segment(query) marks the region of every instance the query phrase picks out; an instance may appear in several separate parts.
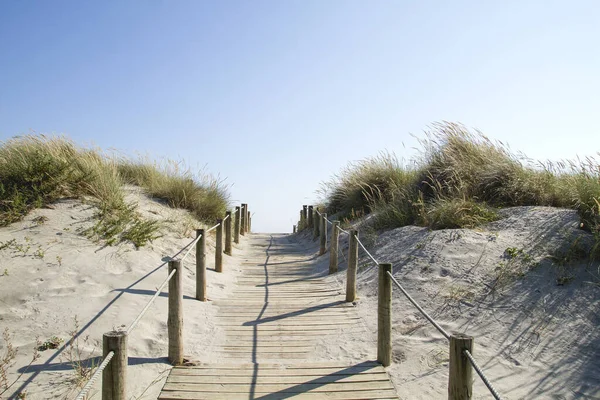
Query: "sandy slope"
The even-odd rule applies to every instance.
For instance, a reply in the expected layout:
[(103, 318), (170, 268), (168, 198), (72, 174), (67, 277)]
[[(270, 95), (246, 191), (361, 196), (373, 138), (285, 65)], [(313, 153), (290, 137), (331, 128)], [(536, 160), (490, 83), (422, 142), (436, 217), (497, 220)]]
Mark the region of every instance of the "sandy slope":
[[(476, 337), (475, 356), (504, 399), (600, 399), (600, 290), (597, 265), (558, 267), (548, 257), (558, 248), (567, 248), (576, 238), (588, 235), (577, 229), (577, 217), (573, 211), (538, 207), (522, 207), (503, 210), (505, 218), (477, 230), (444, 230), (431, 232), (423, 228), (411, 226), (362, 237), (378, 260), (394, 263), (394, 277), (449, 331), (465, 332)], [(192, 239), (191, 222), (184, 211), (169, 209), (132, 189), (129, 199), (137, 201), (145, 214), (165, 221), (165, 235), (147, 248), (136, 250), (128, 245), (107, 249), (78, 235), (77, 228), (87, 226), (94, 209), (72, 200), (60, 201), (51, 209), (36, 210), (23, 221), (0, 230), (0, 243), (15, 239), (16, 243), (0, 251), (1, 270), (9, 273), (0, 277), (0, 327), (8, 327), (20, 354), (8, 377), (14, 378), (30, 358), (37, 335), (44, 341), (55, 335), (67, 341), (76, 315), (80, 323), (80, 343), (85, 361), (100, 355), (102, 332), (129, 325), (167, 274), (162, 263)], [(395, 290), (394, 297), (394, 364), (388, 369), (402, 399), (446, 399), (448, 361), (446, 340)], [(156, 398), (169, 368), (166, 358), (166, 297), (161, 297), (130, 337), (129, 393), (135, 398)], [(357, 307), (366, 333), (325, 336), (315, 348), (310, 360), (362, 361), (376, 358), (376, 318), (377, 270), (361, 252)], [(42, 356), (14, 387), (12, 393), (27, 390), (27, 399), (74, 398), (73, 370), (65, 350), (42, 351)], [(211, 345), (220, 332), (213, 324), (215, 307), (194, 300), (194, 275), (189, 269), (184, 277), (185, 353), (197, 360), (216, 361)], [(224, 298), (234, 287), (244, 252), (244, 241), (233, 258), (225, 256), (225, 273), (208, 272), (209, 298)], [(303, 243), (308, 257), (316, 256), (317, 245), (306, 232), (289, 239)], [(341, 256), (340, 272), (327, 279), (343, 293), (345, 282), (345, 258)], [(326, 274), (329, 254), (315, 259), (314, 273)], [(475, 399), (491, 398), (477, 377), (475, 381)], [(49, 219), (40, 226), (34, 222), (41, 214)], [(342, 236), (340, 249), (347, 253), (347, 240)], [(209, 244), (209, 268), (215, 252)], [(193, 269), (194, 256), (184, 265)], [(557, 277), (566, 284), (557, 286)], [(507, 256), (511, 247), (515, 257)]]
[[(424, 228), (409, 226), (363, 237), (378, 261), (393, 263), (395, 277), (447, 331), (467, 333), (475, 337), (475, 357), (504, 399), (600, 399), (600, 283), (598, 265), (557, 266), (549, 257), (557, 248), (568, 248), (578, 236), (587, 241), (588, 235), (578, 229), (578, 219), (574, 211), (540, 207), (518, 207), (502, 210), (505, 218), (477, 230), (443, 230), (431, 232)], [(447, 397), (448, 363), (447, 342), (398, 291), (394, 290), (393, 325), (394, 364), (388, 369), (402, 399), (442, 399)], [(348, 337), (324, 343), (315, 354), (325, 359), (339, 359), (358, 360), (376, 357), (377, 268), (362, 253), (358, 285), (359, 300), (358, 307), (371, 337)], [(478, 377), (474, 386), (475, 399), (492, 399)], [(332, 284), (342, 289), (345, 281), (345, 264), (342, 260), (341, 272), (331, 277)], [(316, 245), (305, 232), (297, 236), (310, 249), (315, 250)], [(319, 270), (326, 271), (328, 260), (327, 255), (319, 260)], [(507, 253), (506, 248), (523, 249), (512, 259)], [(347, 241), (344, 237), (341, 247), (347, 255)], [(558, 286), (557, 279), (567, 283)]]
[[(137, 202), (143, 214), (164, 222), (163, 236), (147, 247), (136, 250), (128, 244), (117, 247), (104, 247), (81, 236), (77, 231), (91, 224), (90, 219), (94, 212), (94, 208), (71, 199), (58, 202), (51, 207), (34, 211), (22, 221), (0, 230), (0, 245), (14, 239), (15, 243), (0, 251), (0, 273), (5, 272), (0, 278), (0, 328), (8, 327), (18, 354), (15, 364), (9, 371), (9, 380), (13, 380), (30, 360), (37, 337), (44, 342), (54, 335), (68, 342), (70, 331), (75, 329), (74, 317), (79, 321), (79, 343), (84, 361), (97, 360), (102, 348), (102, 332), (129, 326), (167, 275), (166, 261), (195, 237), (193, 220), (184, 210), (173, 210), (147, 197), (134, 188), (129, 188), (128, 200)], [(132, 398), (139, 398), (144, 390), (157, 378), (165, 378), (167, 346), (167, 297), (161, 295), (129, 338), (129, 392)], [(41, 356), (4, 397), (26, 390), (28, 399), (57, 398), (73, 398), (78, 390), (73, 383), (75, 376), (67, 350), (62, 348), (40, 352)], [(196, 357), (209, 348), (214, 336), (214, 328), (211, 323), (214, 306), (195, 301), (194, 252), (185, 261), (184, 290), (184, 328), (185, 354)], [(214, 263), (214, 237), (208, 240), (208, 294), (211, 299), (225, 297), (238, 268), (236, 258), (224, 255), (224, 273), (218, 274), (212, 270)], [(159, 380), (140, 398), (155, 398), (163, 382)], [(41, 216), (47, 217), (46, 221), (39, 225), (34, 221)], [(101, 398), (96, 387), (93, 398)], [(5, 343), (1, 341), (0, 352), (4, 353)]]

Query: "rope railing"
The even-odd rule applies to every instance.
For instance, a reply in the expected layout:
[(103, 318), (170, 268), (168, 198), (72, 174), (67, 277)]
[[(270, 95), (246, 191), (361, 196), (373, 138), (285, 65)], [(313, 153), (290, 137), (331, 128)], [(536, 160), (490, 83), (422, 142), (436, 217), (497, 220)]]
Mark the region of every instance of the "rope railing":
[[(231, 254), (233, 234), (232, 230), (232, 211), (228, 211), (223, 219), (218, 220), (217, 224), (206, 230), (198, 229), (196, 238), (182, 248), (168, 261), (160, 265), (156, 270), (169, 263), (169, 275), (160, 285), (141, 311), (125, 331), (113, 331), (103, 334), (103, 347), (106, 355), (90, 379), (78, 394), (75, 400), (82, 400), (86, 397), (98, 378), (109, 365), (108, 378), (103, 380), (102, 397), (107, 392), (110, 399), (125, 399), (126, 386), (125, 381), (125, 370), (127, 366), (127, 338), (133, 331), (161, 293), (165, 286), (169, 283), (169, 316), (168, 321), (169, 353), (168, 360), (176, 365), (183, 363), (183, 348), (181, 332), (183, 319), (182, 315), (183, 309), (182, 302), (183, 298), (182, 289), (182, 263), (194, 248), (200, 254), (205, 254), (205, 246), (206, 234), (218, 228), (217, 232), (215, 250), (215, 272), (222, 272), (222, 253)], [(196, 258), (196, 299), (206, 302), (206, 269), (205, 256)], [(236, 233), (235, 242), (239, 244), (240, 222), (240, 208), (236, 207), (235, 216)], [(247, 204), (243, 204), (246, 214), (244, 230), (250, 232), (250, 214)], [(225, 251), (223, 247), (223, 230), (225, 230)], [(174, 259), (185, 251), (185, 255), (178, 260)], [(175, 301), (171, 301), (171, 296), (175, 296)], [(110, 362), (117, 355), (116, 361)]]
[(110, 351), (96, 370), (90, 379), (82, 389), (79, 393), (75, 400), (82, 400), (85, 398), (95, 382), (114, 356), (114, 351)]
[(160, 294), (165, 285), (166, 285), (175, 274), (178, 271), (174, 269), (171, 272), (156, 291), (153, 296), (132, 323), (126, 331), (126, 334), (130, 334), (137, 325), (141, 319), (155, 300)]
[(214, 230), (220, 226), (220, 223), (217, 224), (210, 228), (206, 230), (206, 233), (210, 232)]
[[(434, 318), (429, 315), (392, 275), (392, 265), (379, 263), (377, 259), (372, 255), (358, 237), (358, 231), (354, 230), (349, 232), (341, 228), (338, 221), (333, 222), (328, 219), (327, 214), (319, 212), (314, 206), (303, 206), (300, 215), (299, 227), (314, 229), (313, 240), (321, 235), (321, 247), (319, 255), (325, 254), (324, 244), (327, 240), (327, 231), (324, 221), (333, 226), (330, 248), (330, 259), (329, 270), (330, 274), (337, 272), (339, 253), (338, 241), (339, 237), (338, 231), (349, 236), (349, 243), (347, 263), (346, 296), (346, 302), (354, 302), (356, 298), (356, 278), (358, 266), (358, 249), (361, 248), (372, 262), (379, 266), (379, 276), (378, 343), (378, 361), (387, 366), (392, 363), (391, 318), (391, 296), (392, 284), (398, 287), (403, 294), (417, 309), (450, 343), (450, 363), (449, 392), (453, 393), (449, 398), (470, 398), (472, 383), (468, 378), (470, 374), (467, 370), (467, 364), (471, 364), (496, 400), (502, 400), (471, 354), (473, 341), (472, 337), (460, 334), (449, 334)], [(463, 356), (467, 358), (470, 362), (456, 360)]]
[(480, 377), (493, 396), (497, 400), (502, 400), (502, 399), (496, 390), (486, 377), (481, 369), (469, 351), (465, 349), (463, 351), (464, 355), (468, 358), (473, 367)]
[(387, 272), (387, 274), (410, 302), (414, 305), (431, 324), (447, 339), (449, 340), (450, 336), (423, 308), (418, 304), (402, 286), (393, 276), (391, 273)]
[(340, 227), (338, 227), (338, 230), (343, 233), (347, 235), (350, 235), (350, 233), (342, 228)]
[(181, 261), (184, 261), (194, 247), (194, 246), (202, 237), (202, 235), (198, 235), (187, 247), (189, 247), (187, 251), (183, 257), (182, 256)]
[(358, 237), (356, 239), (358, 243), (369, 257), (376, 265), (379, 265), (379, 263), (371, 254), (366, 248), (363, 244)]

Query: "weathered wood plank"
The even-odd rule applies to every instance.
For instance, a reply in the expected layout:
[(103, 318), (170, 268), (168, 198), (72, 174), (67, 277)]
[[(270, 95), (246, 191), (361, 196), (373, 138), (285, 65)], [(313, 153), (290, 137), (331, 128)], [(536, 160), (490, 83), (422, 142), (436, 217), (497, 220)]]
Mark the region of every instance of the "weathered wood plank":
[(291, 384), (318, 383), (331, 383), (338, 382), (347, 383), (384, 381), (388, 381), (390, 377), (385, 373), (377, 374), (334, 375), (318, 376), (320, 377), (310, 376), (299, 376), (295, 375), (287, 376), (263, 376), (259, 373), (257, 377), (251, 375), (243, 376), (209, 376), (187, 375), (170, 375), (167, 380), (168, 383), (183, 383), (206, 384), (230, 384), (253, 385)]
[[(253, 389), (254, 394), (265, 393), (304, 393), (309, 391), (314, 392), (338, 392), (362, 390), (370, 390), (393, 389), (391, 382), (387, 381), (363, 382), (350, 383), (340, 382), (334, 382), (325, 384), (321, 383), (304, 383), (296, 385), (288, 384), (274, 384), (256, 385)], [(168, 382), (163, 386), (163, 391), (178, 391), (201, 392), (232, 393), (249, 393), (249, 385), (245, 384), (229, 384), (225, 385), (216, 383), (199, 384), (181, 383), (172, 384)]]
[[(262, 363), (258, 364), (253, 364), (261, 377), (278, 376), (317, 377), (322, 376), (372, 374), (387, 374), (381, 365), (373, 366), (358, 366), (311, 368), (297, 368), (301, 363), (294, 364), (294, 367), (281, 368), (281, 366), (275, 366), (269, 367)], [(194, 367), (173, 368), (170, 375), (197, 376), (255, 376), (255, 371), (253, 367), (240, 368), (239, 365), (232, 365), (228, 368), (223, 366), (202, 368)]]
[[(398, 400), (394, 390), (373, 390), (371, 391), (343, 392), (325, 393), (306, 393), (294, 394), (293, 397), (296, 400)], [(241, 394), (230, 393), (224, 394), (208, 393), (186, 392), (164, 392), (159, 395), (159, 400), (249, 400), (249, 395), (245, 393)], [(279, 400), (283, 397), (276, 397), (276, 394), (270, 395), (269, 394), (262, 396), (255, 396), (253, 400)], [(291, 396), (286, 396), (282, 398), (288, 398)]]

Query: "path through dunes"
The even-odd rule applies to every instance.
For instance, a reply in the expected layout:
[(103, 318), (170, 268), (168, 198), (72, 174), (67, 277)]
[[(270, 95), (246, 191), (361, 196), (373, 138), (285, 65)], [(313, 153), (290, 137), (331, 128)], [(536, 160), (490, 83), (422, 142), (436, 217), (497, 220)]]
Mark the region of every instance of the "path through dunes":
[(365, 331), (352, 303), (345, 303), (343, 293), (313, 274), (315, 259), (305, 249), (290, 241), (287, 235), (252, 234), (250, 238), (250, 246), (238, 284), (230, 298), (213, 302), (218, 308), (217, 324), (225, 334), (216, 340), (219, 345), (217, 351), (220, 362), (207, 364), (201, 362), (194, 366), (174, 367), (160, 395), (160, 399), (279, 399), (289, 398), (312, 399), (398, 399), (397, 395), (384, 369), (378, 363), (368, 360), (353, 364), (346, 362), (311, 362), (311, 354), (321, 339), (327, 335), (341, 335)]

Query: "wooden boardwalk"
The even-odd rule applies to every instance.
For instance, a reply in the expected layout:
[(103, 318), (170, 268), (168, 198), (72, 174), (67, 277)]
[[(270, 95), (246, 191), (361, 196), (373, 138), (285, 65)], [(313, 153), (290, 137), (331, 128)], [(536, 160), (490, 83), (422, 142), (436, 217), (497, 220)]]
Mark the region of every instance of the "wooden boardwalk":
[(314, 261), (297, 245), (289, 241), (286, 235), (250, 235), (250, 249), (236, 288), (230, 299), (213, 302), (219, 309), (216, 324), (222, 328), (224, 336), (219, 339), (220, 346), (217, 352), (221, 363), (177, 367), (173, 368), (158, 399), (288, 399), (399, 399), (383, 367), (372, 360), (354, 364), (339, 362), (312, 362), (310, 357), (318, 343), (325, 335), (338, 335), (351, 331), (365, 331), (353, 306), (345, 302), (340, 291), (312, 274)]

